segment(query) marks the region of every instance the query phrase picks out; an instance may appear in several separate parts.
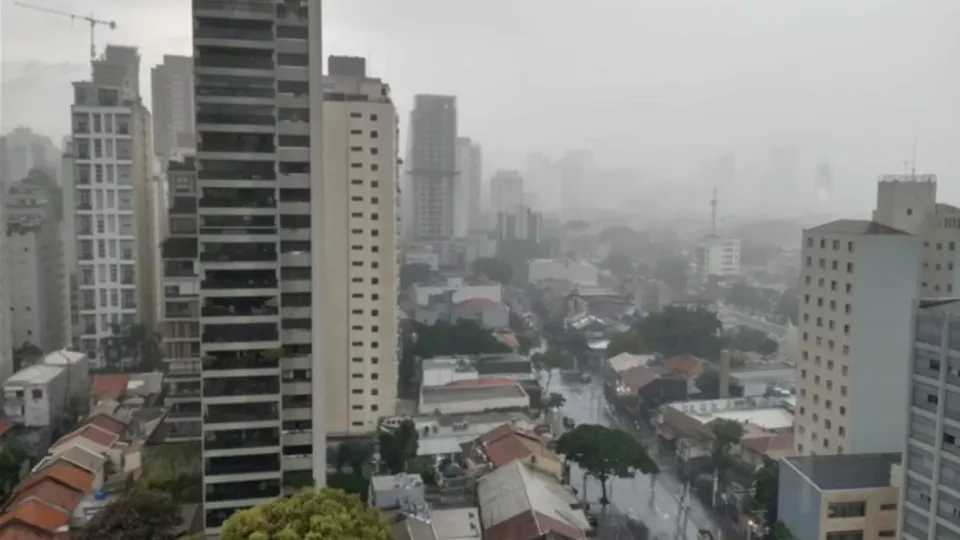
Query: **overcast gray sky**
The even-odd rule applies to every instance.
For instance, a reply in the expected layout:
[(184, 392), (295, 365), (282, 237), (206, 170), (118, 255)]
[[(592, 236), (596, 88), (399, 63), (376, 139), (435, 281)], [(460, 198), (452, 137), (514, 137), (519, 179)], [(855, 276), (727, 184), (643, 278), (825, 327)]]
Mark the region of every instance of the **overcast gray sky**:
[[(941, 174), (941, 199), (960, 203), (960, 68), (959, 0), (325, 0), (325, 49), (332, 54), (366, 55), (371, 72), (392, 84), (404, 124), (414, 93), (449, 93), (459, 97), (460, 132), (483, 143), (490, 167), (521, 167), (526, 152), (559, 153), (567, 149), (587, 148), (611, 166), (639, 166), (645, 174), (670, 183), (687, 182), (701, 174), (704, 160), (734, 152), (739, 164), (753, 159), (761, 169), (771, 146), (797, 146), (805, 173), (811, 175), (815, 161), (830, 160), (838, 186), (837, 203), (859, 213), (873, 205), (873, 182), (881, 172), (902, 172), (914, 139), (919, 144), (920, 170)], [(69, 80), (86, 75), (88, 26), (12, 5), (14, 0), (2, 0), (2, 129), (26, 123), (58, 139), (68, 130)], [(149, 90), (149, 69), (165, 54), (190, 54), (190, 0), (23, 0), (35, 4), (117, 20), (118, 30), (98, 32), (98, 43), (138, 44), (143, 54), (142, 88)]]

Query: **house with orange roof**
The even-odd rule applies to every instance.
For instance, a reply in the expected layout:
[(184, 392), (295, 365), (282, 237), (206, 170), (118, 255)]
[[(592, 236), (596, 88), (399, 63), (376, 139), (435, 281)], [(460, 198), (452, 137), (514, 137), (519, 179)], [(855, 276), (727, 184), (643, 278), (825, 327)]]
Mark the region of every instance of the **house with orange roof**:
[(40, 501), (33, 500), (18, 506), (0, 515), (0, 540), (49, 540), (61, 537), (61, 529), (67, 525), (70, 515)]
[(521, 460), (537, 470), (555, 477), (559, 482), (563, 477), (563, 460), (548, 447), (548, 441), (536, 433), (522, 429), (511, 424), (504, 424), (487, 432), (471, 442), (463, 446), (465, 455), (477, 462), (487, 463), (495, 469), (515, 460)]

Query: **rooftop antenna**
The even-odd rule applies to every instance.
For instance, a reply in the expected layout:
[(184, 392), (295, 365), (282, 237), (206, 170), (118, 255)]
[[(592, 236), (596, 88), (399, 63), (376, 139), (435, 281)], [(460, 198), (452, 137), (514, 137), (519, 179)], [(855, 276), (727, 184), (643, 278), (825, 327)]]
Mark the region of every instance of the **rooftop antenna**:
[(713, 192), (713, 196), (710, 202), (711, 208), (711, 236), (716, 236), (716, 214), (718, 201), (717, 198), (717, 194), (718, 192), (717, 187), (714, 187)]

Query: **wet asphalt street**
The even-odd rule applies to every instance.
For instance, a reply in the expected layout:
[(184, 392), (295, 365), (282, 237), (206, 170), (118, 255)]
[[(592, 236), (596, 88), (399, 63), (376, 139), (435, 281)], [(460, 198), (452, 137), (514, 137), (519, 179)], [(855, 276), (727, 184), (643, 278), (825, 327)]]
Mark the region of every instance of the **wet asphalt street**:
[[(657, 476), (655, 489), (651, 492), (651, 480), (646, 476), (638, 475), (634, 478), (616, 478), (608, 482), (608, 496), (616, 512), (642, 521), (650, 529), (650, 539), (669, 540), (697, 540), (699, 529), (716, 530), (715, 522), (695, 497), (689, 496), (684, 504), (689, 510), (684, 518), (681, 510), (680, 497), (682, 486), (672, 472), (665, 471)], [(585, 384), (562, 381), (558, 373), (553, 373), (549, 391), (561, 393), (567, 399), (559, 414), (572, 418), (577, 424), (590, 423), (612, 426), (619, 426), (618, 420), (606, 403), (600, 383), (596, 382)], [(582, 472), (574, 466), (571, 476), (571, 484), (580, 491), (581, 497), (597, 506), (602, 493), (599, 481), (588, 476), (584, 485)]]

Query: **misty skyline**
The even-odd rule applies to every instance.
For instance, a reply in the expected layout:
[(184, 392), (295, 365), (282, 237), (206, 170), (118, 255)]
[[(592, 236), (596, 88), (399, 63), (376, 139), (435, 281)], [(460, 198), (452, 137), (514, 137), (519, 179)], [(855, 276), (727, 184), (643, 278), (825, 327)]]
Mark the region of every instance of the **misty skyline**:
[[(414, 93), (457, 95), (460, 132), (483, 145), (486, 177), (499, 168), (524, 169), (526, 153), (544, 153), (556, 159), (567, 150), (590, 149), (604, 168), (635, 168), (642, 179), (635, 196), (648, 196), (661, 185), (685, 188), (695, 211), (707, 213), (710, 181), (703, 178), (704, 164), (735, 154), (738, 172), (720, 190), (730, 208), (747, 194), (745, 182), (764, 182), (772, 148), (796, 147), (801, 181), (813, 185), (819, 163), (830, 163), (836, 188), (828, 210), (862, 215), (873, 207), (876, 176), (902, 172), (914, 141), (918, 142), (918, 171), (938, 174), (945, 203), (960, 199), (960, 166), (954, 156), (959, 143), (960, 41), (952, 25), (960, 18), (960, 3), (953, 0), (849, 0), (845, 2), (753, 0), (600, 0), (590, 3), (556, 0), (453, 2), (437, 0), (325, 2), (325, 53), (366, 56), (370, 72), (392, 84), (404, 132)], [(0, 125), (4, 131), (25, 124), (57, 141), (68, 131), (71, 81), (88, 77), (88, 25), (15, 6), (12, 0), (1, 0), (0, 24), (4, 87), (0, 96)], [(190, 0), (91, 0), (80, 7), (68, 0), (35, 0), (34, 4), (117, 21), (114, 32), (97, 28), (97, 49), (109, 43), (140, 46), (142, 57), (141, 87), (150, 106), (149, 71), (166, 54), (190, 54)]]

